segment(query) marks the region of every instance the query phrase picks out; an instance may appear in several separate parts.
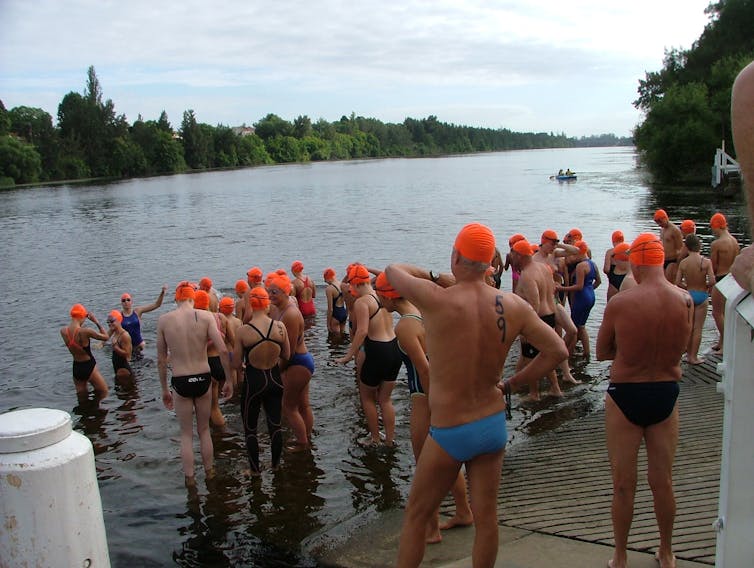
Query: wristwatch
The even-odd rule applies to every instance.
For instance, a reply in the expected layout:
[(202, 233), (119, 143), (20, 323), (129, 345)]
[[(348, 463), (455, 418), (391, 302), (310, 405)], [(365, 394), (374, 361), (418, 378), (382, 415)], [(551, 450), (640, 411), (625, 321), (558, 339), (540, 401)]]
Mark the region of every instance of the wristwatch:
[(432, 270), (429, 270), (429, 272), (430, 280), (436, 283), (439, 279), (440, 275), (439, 274), (435, 274)]

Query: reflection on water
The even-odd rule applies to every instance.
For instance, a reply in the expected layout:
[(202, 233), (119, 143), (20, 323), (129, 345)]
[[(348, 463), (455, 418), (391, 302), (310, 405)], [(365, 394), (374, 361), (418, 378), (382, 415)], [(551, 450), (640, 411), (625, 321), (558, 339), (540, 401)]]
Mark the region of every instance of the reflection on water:
[[(94, 353), (112, 390), (101, 403), (76, 400), (70, 374), (70, 357), (57, 332), (67, 321), (68, 306), (81, 301), (102, 320), (127, 290), (138, 306), (151, 302), (163, 284), (210, 275), (221, 292), (233, 296), (233, 285), (254, 264), (268, 271), (301, 258), (311, 279), (321, 284), (322, 270), (332, 265), (341, 275), (346, 265), (356, 260), (378, 267), (393, 261), (413, 262), (440, 271), (448, 270), (451, 242), (460, 225), (473, 220), (489, 223), (504, 246), (509, 235), (519, 231), (534, 241), (548, 227), (562, 235), (574, 226), (581, 228), (600, 266), (614, 229), (621, 228), (627, 237), (655, 229), (651, 213), (662, 205), (675, 219), (694, 218), (706, 247), (711, 240), (706, 222), (714, 211), (723, 210), (737, 239), (749, 242), (742, 200), (721, 201), (706, 188), (651, 189), (636, 168), (631, 149), (612, 148), (516, 152), (422, 160), (391, 160), (286, 166), (127, 181), (113, 184), (0, 192), (0, 256), (3, 260), (4, 296), (0, 306), (0, 333), (4, 343), (0, 363), (0, 411), (38, 406), (71, 410), (76, 427), (93, 445), (113, 566), (238, 566), (316, 566), (305, 548), (314, 539), (339, 534), (356, 519), (403, 506), (414, 471), (408, 425), (409, 397), (403, 373), (394, 390), (397, 447), (389, 450), (361, 448), (356, 441), (366, 433), (352, 366), (335, 365), (349, 345), (325, 332), (325, 293), (320, 284), (315, 302), (320, 315), (307, 323), (306, 340), (317, 367), (310, 387), (315, 423), (312, 453), (286, 454), (279, 470), (250, 479), (237, 399), (222, 406), (228, 422), (223, 430), (213, 430), (217, 476), (189, 491), (183, 486), (176, 417), (163, 408), (156, 366), (155, 337), (157, 317), (172, 307), (171, 302), (142, 318), (142, 331), (147, 344), (144, 357), (133, 364), (134, 379), (113, 384), (109, 346)], [(564, 389), (566, 397), (528, 404), (514, 396), (514, 420), (507, 426), (513, 444), (599, 408), (607, 365), (594, 361), (576, 366), (573, 374), (585, 384)], [(605, 289), (597, 289), (597, 302), (587, 326), (594, 342), (604, 306)], [(576, 184), (550, 183), (549, 175), (566, 165), (580, 173)], [(54, 300), (30, 299), (41, 283), (55, 286)], [(260, 428), (263, 456), (270, 457), (265, 428)], [(512, 375), (516, 357), (508, 360), (504, 373)], [(502, 287), (510, 291), (510, 273), (505, 273)]]

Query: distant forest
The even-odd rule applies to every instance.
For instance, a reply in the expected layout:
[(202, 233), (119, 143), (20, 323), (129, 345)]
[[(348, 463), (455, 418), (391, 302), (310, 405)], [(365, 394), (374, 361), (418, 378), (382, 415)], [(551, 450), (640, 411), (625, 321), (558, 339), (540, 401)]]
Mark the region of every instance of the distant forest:
[(105, 100), (94, 67), (89, 67), (84, 93), (68, 92), (58, 106), (57, 125), (53, 126), (52, 117), (42, 109), (20, 106), (7, 110), (0, 100), (0, 187), (32, 183), (99, 178), (126, 178), (222, 168), (244, 167), (265, 164), (391, 157), (414, 157), (525, 149), (633, 145), (632, 138), (620, 138), (612, 134), (575, 138), (553, 133), (522, 133), (504, 129), (480, 128), (443, 123), (433, 116), (421, 119), (407, 118), (400, 124), (384, 123), (377, 119), (351, 115), (334, 122), (301, 116), (291, 122), (271, 113), (249, 127), (212, 126), (198, 121), (193, 110), (184, 111), (179, 129), (174, 129), (164, 111), (157, 120), (144, 120), (141, 116), (130, 126), (124, 115), (117, 115), (112, 100)]
[(724, 141), (729, 152), (733, 149), (730, 118), (730, 104), (732, 84), (736, 76), (754, 57), (754, 0), (720, 0), (710, 3), (705, 12), (711, 19), (700, 36), (689, 50), (672, 49), (665, 52), (663, 70), (646, 73), (645, 79), (640, 80), (638, 89), (639, 97), (633, 104), (645, 113), (645, 120), (633, 131), (636, 145), (650, 171), (658, 181), (667, 183), (690, 180), (708, 179), (716, 148)]

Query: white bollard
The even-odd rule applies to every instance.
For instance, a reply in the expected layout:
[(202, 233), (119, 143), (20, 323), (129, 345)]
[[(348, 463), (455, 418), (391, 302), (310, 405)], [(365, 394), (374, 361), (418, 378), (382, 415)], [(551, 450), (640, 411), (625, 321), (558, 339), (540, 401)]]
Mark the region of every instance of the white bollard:
[(36, 408), (13, 411), (0, 415), (0, 532), (0, 567), (49, 566), (93, 568), (110, 566), (104, 522), (91, 442), (85, 436), (73, 431), (69, 414), (59, 410)]

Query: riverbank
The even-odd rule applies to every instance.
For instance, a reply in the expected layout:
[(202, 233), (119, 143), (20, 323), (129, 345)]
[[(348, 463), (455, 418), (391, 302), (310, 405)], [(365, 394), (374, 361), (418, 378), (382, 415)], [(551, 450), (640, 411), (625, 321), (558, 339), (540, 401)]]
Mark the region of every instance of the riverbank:
[[(496, 566), (510, 568), (538, 568), (549, 566), (581, 568), (603, 568), (612, 555), (612, 530), (610, 512), (612, 487), (604, 435), (604, 411), (603, 407), (589, 415), (512, 447), (507, 451), (498, 495), (499, 549)], [(720, 358), (708, 353), (704, 364), (699, 366), (684, 365), (679, 399), (680, 419), (680, 438), (674, 471), (674, 486), (678, 506), (673, 541), (679, 568), (699, 568), (714, 564), (716, 537), (712, 524), (717, 516), (723, 412), (723, 398), (715, 391), (720, 376), (715, 368)], [(402, 520), (402, 510), (393, 510), (383, 515), (376, 521), (359, 528), (343, 545), (328, 551), (313, 551), (323, 566), (362, 568), (394, 565)], [(633, 523), (629, 539), (629, 562), (633, 568), (657, 568), (654, 556), (659, 543), (651, 495), (646, 480), (646, 455), (643, 447), (639, 456), (639, 475)], [(428, 546), (422, 566), (456, 568), (470, 565), (474, 533), (471, 527), (444, 532), (442, 544)], [(446, 501), (441, 508), (441, 514), (452, 514), (452, 502)]]

